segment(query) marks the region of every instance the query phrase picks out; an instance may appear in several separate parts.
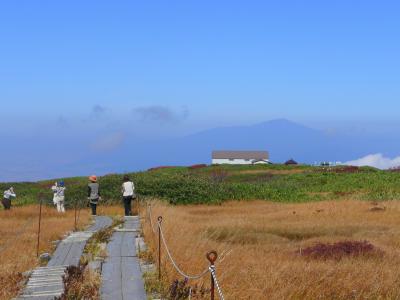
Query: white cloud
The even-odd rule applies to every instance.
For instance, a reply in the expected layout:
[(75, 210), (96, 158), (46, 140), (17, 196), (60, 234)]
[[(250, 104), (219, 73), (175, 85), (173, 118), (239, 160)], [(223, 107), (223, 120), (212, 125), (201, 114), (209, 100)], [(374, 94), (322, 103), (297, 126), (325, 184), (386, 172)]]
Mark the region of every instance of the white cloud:
[(118, 132), (106, 135), (105, 135), (97, 139), (92, 145), (92, 149), (96, 151), (105, 151), (105, 152), (114, 150), (120, 147), (124, 141), (125, 139), (125, 134), (121, 132)]
[(396, 157), (392, 159), (387, 157), (385, 157), (380, 153), (376, 153), (378, 154), (371, 154), (361, 158), (351, 161), (346, 162), (345, 165), (362, 166), (369, 166), (381, 169), (387, 169), (400, 166), (400, 156)]

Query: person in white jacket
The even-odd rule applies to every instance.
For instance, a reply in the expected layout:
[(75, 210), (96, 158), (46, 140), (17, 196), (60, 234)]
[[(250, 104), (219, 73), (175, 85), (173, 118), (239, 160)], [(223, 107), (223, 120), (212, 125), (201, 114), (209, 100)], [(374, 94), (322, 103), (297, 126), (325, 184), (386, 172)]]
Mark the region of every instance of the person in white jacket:
[(132, 214), (131, 209), (131, 205), (132, 199), (136, 198), (134, 190), (135, 190), (134, 184), (129, 178), (126, 174), (123, 179), (122, 189), (122, 193), (125, 211), (125, 216), (131, 216)]
[(64, 208), (65, 200), (65, 191), (66, 189), (63, 181), (59, 181), (54, 184), (51, 189), (52, 189), (53, 193), (53, 202), (57, 207), (57, 211), (63, 213), (65, 212), (65, 206)]
[(15, 198), (16, 196), (16, 195), (14, 191), (13, 187), (10, 187), (8, 190), (4, 191), (3, 196), (2, 204), (3, 204), (5, 210), (10, 210), (11, 206), (11, 198)]

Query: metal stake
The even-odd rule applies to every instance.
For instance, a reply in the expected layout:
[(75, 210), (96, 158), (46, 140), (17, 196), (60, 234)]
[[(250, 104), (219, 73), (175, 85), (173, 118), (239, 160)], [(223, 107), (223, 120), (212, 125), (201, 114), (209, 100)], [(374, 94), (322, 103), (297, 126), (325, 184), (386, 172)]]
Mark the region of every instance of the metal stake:
[(75, 203), (75, 207), (74, 222), (74, 230), (77, 231), (77, 202), (78, 202), (76, 198)]
[(39, 197), (39, 203), (40, 201), (39, 208), (39, 221), (38, 225), (37, 240), (37, 246), (36, 253), (38, 258), (39, 256), (39, 251), (40, 241), (41, 227), (42, 209), (42, 201), (43, 195), (40, 193), (38, 197)]
[(158, 278), (160, 282), (161, 280), (161, 230), (162, 216), (159, 216), (158, 219), (158, 253), (158, 271), (159, 269)]
[(83, 204), (79, 203), (78, 215), (77, 219), (77, 223), (79, 223), (80, 218), (80, 214), (82, 206), (82, 205)]

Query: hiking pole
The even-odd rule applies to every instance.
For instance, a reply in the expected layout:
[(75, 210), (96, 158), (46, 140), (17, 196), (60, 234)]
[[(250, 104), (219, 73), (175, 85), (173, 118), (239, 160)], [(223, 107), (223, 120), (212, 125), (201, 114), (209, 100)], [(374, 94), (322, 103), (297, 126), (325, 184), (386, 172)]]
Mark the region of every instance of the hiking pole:
[(36, 251), (37, 257), (39, 257), (39, 253), (40, 239), (41, 227), (42, 209), (42, 200), (43, 196), (41, 192), (38, 196), (39, 198), (39, 221), (38, 225), (37, 240), (37, 246)]

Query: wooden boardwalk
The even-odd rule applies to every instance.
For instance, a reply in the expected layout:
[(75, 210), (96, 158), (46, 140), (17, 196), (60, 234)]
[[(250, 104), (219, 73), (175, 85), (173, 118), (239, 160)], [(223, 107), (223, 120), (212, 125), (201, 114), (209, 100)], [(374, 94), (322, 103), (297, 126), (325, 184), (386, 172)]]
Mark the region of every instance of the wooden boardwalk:
[(66, 266), (78, 266), (80, 258), (87, 242), (94, 233), (112, 225), (112, 220), (108, 217), (100, 216), (95, 218), (95, 223), (85, 231), (81, 232), (75, 232), (70, 235), (59, 244), (47, 267), (38, 268), (33, 271), (23, 292), (17, 299), (53, 300), (55, 297), (59, 297), (63, 292), (63, 284), (62, 277), (65, 273)]
[(96, 222), (87, 229), (86, 231), (73, 233), (60, 243), (48, 264), (49, 267), (66, 265), (67, 266), (72, 266), (70, 265), (78, 266), (80, 258), (82, 254), (86, 244), (87, 240), (96, 232), (104, 228), (108, 227), (112, 224), (112, 220), (108, 217), (100, 216), (96, 218)]
[(144, 287), (144, 284), (138, 258), (136, 252), (135, 240), (140, 228), (139, 217), (125, 217), (124, 227), (120, 230), (114, 233), (110, 242), (107, 247), (108, 253), (108, 257), (103, 265), (102, 272), (101, 300), (145, 300), (147, 299)]

